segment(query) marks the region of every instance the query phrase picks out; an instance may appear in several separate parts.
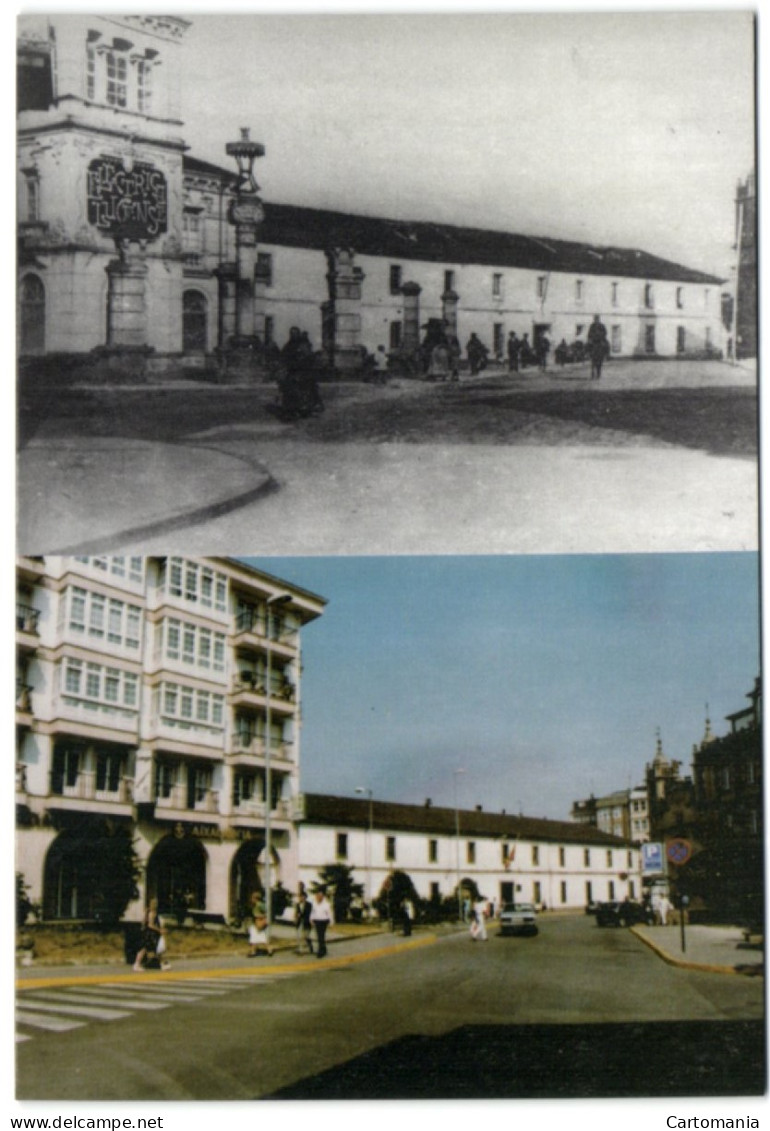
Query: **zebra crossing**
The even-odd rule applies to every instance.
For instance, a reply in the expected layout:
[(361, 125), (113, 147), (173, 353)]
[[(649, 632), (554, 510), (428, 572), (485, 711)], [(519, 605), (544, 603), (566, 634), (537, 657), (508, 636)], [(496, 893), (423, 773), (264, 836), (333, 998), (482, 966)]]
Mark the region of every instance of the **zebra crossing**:
[(124, 981), (101, 981), (97, 984), (56, 987), (27, 988), (18, 992), (16, 1000), (16, 1044), (33, 1039), (36, 1032), (64, 1033), (82, 1027), (90, 1022), (106, 1022), (123, 1020), (136, 1014), (163, 1010), (171, 1007), (199, 1002), (224, 995), (243, 988), (269, 984), (277, 980), (277, 976), (252, 977), (246, 976), (196, 978), (177, 982), (167, 981), (132, 983)]

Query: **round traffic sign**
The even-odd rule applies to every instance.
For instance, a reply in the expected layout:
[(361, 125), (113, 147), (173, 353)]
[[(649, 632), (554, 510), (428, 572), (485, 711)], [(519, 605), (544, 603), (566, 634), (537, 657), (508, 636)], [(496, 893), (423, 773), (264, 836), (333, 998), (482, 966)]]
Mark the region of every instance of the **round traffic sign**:
[(691, 853), (691, 847), (690, 842), (681, 838), (677, 838), (667, 842), (666, 847), (666, 854), (667, 858), (672, 864), (679, 865), (683, 865), (690, 859)]

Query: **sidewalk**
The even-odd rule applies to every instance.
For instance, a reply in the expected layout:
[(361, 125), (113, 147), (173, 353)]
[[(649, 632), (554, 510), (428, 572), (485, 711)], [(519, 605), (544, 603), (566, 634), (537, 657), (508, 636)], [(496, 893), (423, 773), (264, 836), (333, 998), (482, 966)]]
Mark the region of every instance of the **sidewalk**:
[(273, 956), (261, 955), (255, 958), (247, 958), (248, 942), (244, 939), (243, 954), (213, 954), (197, 957), (175, 956), (172, 949), (168, 956), (171, 968), (167, 971), (147, 970), (140, 974), (133, 973), (130, 964), (113, 962), (82, 965), (50, 965), (36, 964), (27, 967), (16, 964), (16, 989), (56, 985), (73, 985), (120, 980), (142, 982), (171, 979), (176, 980), (252, 974), (259, 976), (294, 973), (303, 970), (347, 965), (375, 957), (390, 955), (433, 944), (441, 934), (454, 933), (455, 926), (440, 925), (434, 929), (417, 929), (410, 938), (404, 938), (400, 931), (392, 932), (387, 929), (369, 931), (354, 935), (340, 933), (333, 930), (327, 935), (328, 955), (320, 961), (315, 955), (297, 954), (294, 932), (286, 933), (284, 937), (274, 937), (275, 952)]
[(677, 925), (664, 927), (641, 925), (632, 926), (631, 931), (662, 958), (667, 963), (689, 969), (715, 973), (758, 975), (764, 975), (764, 942), (758, 943), (754, 935), (750, 943), (745, 943), (742, 928), (699, 925), (688, 925), (685, 929), (685, 950), (681, 944), (681, 928)]

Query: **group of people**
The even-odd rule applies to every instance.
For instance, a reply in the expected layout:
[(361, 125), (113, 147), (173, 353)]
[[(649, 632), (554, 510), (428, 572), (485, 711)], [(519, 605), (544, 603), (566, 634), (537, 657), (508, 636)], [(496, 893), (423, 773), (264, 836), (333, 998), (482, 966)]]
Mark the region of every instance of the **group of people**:
[[(300, 883), (294, 907), (294, 920), (296, 935), (296, 950), (298, 954), (315, 954), (318, 959), (323, 958), (327, 954), (326, 933), (333, 920), (332, 908), (323, 888), (319, 888), (310, 899), (303, 883)], [(269, 938), (269, 925), (263, 895), (259, 890), (253, 893), (249, 930), (250, 949), (247, 957), (255, 957), (261, 954), (272, 956), (274, 949)], [(315, 951), (313, 937), (315, 933)]]

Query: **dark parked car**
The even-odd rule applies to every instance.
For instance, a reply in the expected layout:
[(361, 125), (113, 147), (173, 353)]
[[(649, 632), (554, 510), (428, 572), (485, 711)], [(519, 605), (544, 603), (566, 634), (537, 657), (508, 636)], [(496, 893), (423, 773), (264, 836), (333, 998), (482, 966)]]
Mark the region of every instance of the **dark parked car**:
[(649, 915), (647, 910), (643, 905), (631, 900), (626, 900), (622, 902), (614, 901), (599, 903), (595, 912), (597, 927), (613, 927), (630, 926), (636, 923), (644, 923), (649, 921)]

